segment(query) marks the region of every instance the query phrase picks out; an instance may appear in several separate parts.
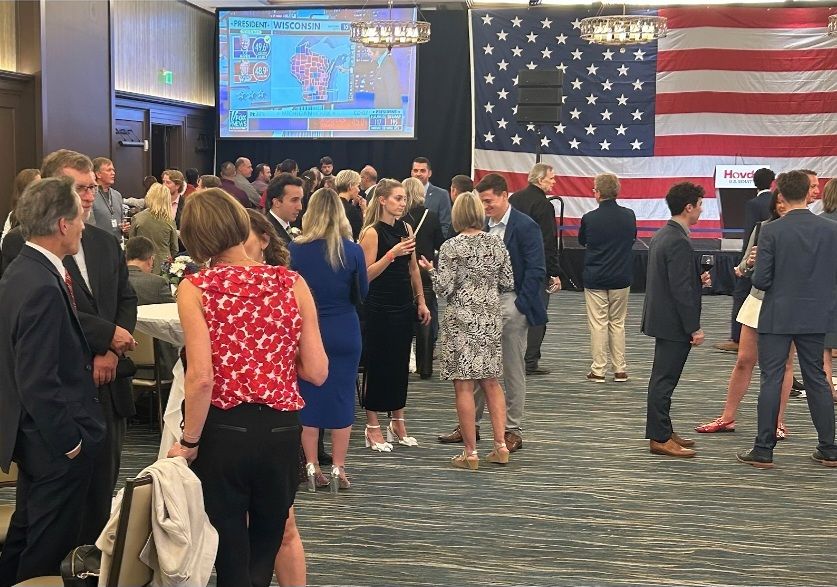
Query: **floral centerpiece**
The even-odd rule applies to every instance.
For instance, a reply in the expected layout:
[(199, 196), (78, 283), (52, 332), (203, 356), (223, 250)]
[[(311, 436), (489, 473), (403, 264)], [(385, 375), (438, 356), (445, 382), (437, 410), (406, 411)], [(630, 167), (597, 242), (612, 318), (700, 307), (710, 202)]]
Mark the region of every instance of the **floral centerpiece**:
[(169, 258), (161, 263), (161, 274), (172, 286), (177, 287), (185, 276), (198, 272), (202, 267), (186, 255), (179, 255), (173, 259)]

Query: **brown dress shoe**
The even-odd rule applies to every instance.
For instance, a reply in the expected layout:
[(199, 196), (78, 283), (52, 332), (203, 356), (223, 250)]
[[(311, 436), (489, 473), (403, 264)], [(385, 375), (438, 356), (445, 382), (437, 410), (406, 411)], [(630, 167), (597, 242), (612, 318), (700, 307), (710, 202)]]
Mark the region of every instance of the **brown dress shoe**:
[(523, 441), (521, 436), (515, 432), (507, 431), (504, 436), (505, 442), (509, 453), (513, 453), (518, 450), (523, 448)]
[[(459, 426), (456, 426), (452, 433), (445, 435), (439, 435), (437, 438), (438, 442), (446, 444), (458, 443), (462, 443), (463, 441)], [(480, 442), (479, 426), (476, 426), (476, 440)]]
[(664, 443), (662, 443), (652, 440), (650, 442), (650, 453), (655, 454), (687, 458), (695, 456), (695, 451), (681, 446), (672, 439), (674, 438), (671, 438)]
[(677, 433), (673, 432), (671, 438), (673, 441), (682, 447), (689, 448), (693, 447), (695, 445), (695, 441), (691, 439), (681, 438)]

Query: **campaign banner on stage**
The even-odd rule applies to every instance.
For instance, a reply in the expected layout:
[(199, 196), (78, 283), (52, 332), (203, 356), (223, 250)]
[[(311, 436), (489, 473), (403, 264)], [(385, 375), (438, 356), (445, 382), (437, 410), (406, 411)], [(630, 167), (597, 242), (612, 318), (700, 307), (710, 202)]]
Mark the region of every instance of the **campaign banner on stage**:
[(770, 165), (764, 164), (749, 164), (745, 165), (716, 165), (715, 170), (715, 188), (754, 188), (753, 177), (754, 173), (759, 169), (766, 168), (770, 169)]

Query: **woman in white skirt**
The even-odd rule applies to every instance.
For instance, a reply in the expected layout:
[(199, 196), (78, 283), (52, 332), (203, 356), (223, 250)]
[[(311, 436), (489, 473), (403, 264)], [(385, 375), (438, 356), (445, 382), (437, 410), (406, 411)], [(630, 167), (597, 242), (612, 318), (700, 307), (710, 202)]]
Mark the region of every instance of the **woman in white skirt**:
[[(737, 321), (742, 324), (737, 360), (729, 379), (727, 396), (722, 415), (711, 422), (697, 426), (694, 431), (702, 433), (735, 432), (736, 415), (739, 405), (749, 388), (758, 357), (758, 323), (764, 292), (753, 287), (737, 315)], [(752, 233), (746, 250), (740, 263), (736, 269), (736, 273), (741, 276), (752, 274), (755, 268), (758, 236), (763, 225), (779, 218), (785, 214), (784, 200), (779, 197), (776, 190), (771, 201), (771, 219), (764, 221), (756, 226)], [(788, 434), (784, 421), (784, 414), (791, 388), (793, 373), (793, 362), (794, 350), (791, 346), (783, 382), (776, 435), (778, 440), (784, 440)]]

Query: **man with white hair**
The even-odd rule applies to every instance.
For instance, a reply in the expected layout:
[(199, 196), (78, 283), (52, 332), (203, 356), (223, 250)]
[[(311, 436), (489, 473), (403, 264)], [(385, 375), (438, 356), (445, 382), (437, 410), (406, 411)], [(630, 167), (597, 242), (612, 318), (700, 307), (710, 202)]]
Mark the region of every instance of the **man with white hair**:
[[(561, 289), (560, 268), (558, 256), (557, 235), (554, 207), (547, 198), (555, 183), (553, 167), (543, 163), (535, 163), (529, 174), (527, 187), (513, 194), (509, 199), (511, 206), (533, 219), (540, 228), (543, 238), (547, 275), (546, 282), (540, 292), (544, 305), (548, 308), (549, 300), (549, 293), (555, 292)], [(537, 375), (550, 373), (549, 369), (539, 366), (542, 342), (545, 336), (546, 324), (529, 327), (525, 357), (526, 375)]]

